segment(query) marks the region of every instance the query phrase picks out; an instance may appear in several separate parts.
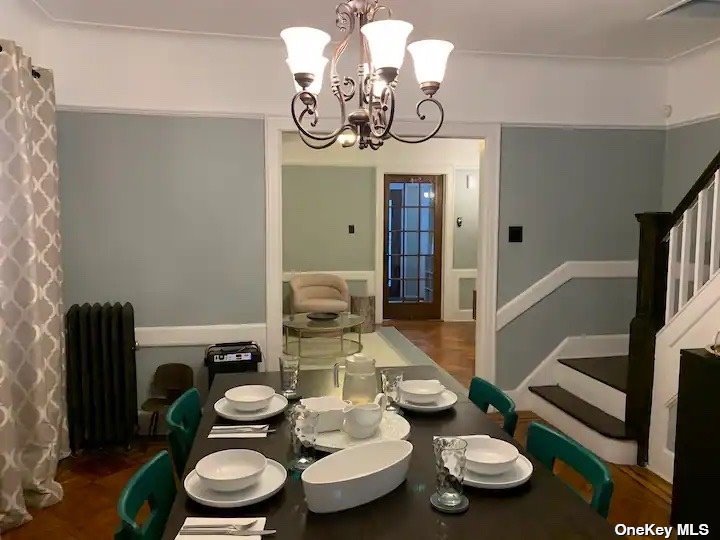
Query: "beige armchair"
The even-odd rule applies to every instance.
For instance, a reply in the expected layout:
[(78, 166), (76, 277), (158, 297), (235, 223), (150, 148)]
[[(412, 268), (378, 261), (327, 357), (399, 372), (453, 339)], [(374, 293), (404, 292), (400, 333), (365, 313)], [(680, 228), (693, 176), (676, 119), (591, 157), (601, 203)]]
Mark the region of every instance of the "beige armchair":
[(338, 313), (349, 310), (350, 304), (350, 297), (347, 283), (340, 277), (332, 274), (312, 273), (298, 274), (290, 279), (290, 285), (292, 296), (292, 313), (319, 312), (329, 312)]

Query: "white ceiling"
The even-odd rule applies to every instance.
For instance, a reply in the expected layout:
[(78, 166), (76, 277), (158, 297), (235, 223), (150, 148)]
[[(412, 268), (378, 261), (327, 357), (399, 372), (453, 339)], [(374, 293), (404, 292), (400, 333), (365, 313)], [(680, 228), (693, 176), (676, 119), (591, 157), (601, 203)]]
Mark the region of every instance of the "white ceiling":
[[(681, 12), (648, 21), (648, 16), (679, 2), (672, 0), (385, 0), (393, 10), (394, 17), (407, 20), (416, 26), (411, 38), (440, 37), (453, 41), (458, 49), (493, 53), (646, 59), (669, 59), (720, 38), (720, 17), (697, 17)], [(337, 36), (334, 26), (334, 8), (338, 0), (33, 0), (52, 18), (59, 21), (215, 34), (277, 38), (279, 31), (286, 26), (303, 25), (319, 27)]]

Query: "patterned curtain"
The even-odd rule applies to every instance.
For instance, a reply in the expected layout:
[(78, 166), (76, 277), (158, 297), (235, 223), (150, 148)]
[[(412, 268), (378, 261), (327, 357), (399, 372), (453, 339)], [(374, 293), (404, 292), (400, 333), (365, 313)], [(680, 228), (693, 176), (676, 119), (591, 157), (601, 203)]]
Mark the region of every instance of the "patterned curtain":
[(42, 69), (33, 70), (30, 60), (14, 42), (0, 40), (0, 483), (0, 530), (16, 526), (30, 519), (27, 506), (46, 506), (62, 500), (62, 488), (54, 479), (58, 462), (68, 451), (65, 397), (65, 383), (61, 288), (62, 274), (60, 255), (59, 209), (54, 86), (52, 72)]

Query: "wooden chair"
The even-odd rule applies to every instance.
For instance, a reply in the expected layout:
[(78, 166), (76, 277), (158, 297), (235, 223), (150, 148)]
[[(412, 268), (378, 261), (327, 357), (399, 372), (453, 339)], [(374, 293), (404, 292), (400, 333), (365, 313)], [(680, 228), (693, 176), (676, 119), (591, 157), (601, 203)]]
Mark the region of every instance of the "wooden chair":
[(151, 386), (153, 396), (148, 398), (141, 406), (141, 410), (152, 413), (148, 431), (149, 436), (157, 433), (159, 414), (165, 412), (174, 401), (187, 390), (193, 387), (193, 371), (191, 367), (185, 364), (177, 363), (162, 364), (156, 369)]
[(503, 426), (504, 431), (511, 436), (514, 436), (518, 418), (514, 401), (499, 388), (492, 384), (478, 377), (474, 377), (471, 382), (469, 393), (469, 399), (482, 410), (487, 413), (490, 404), (501, 413), (504, 419)]
[(610, 503), (613, 491), (613, 482), (607, 466), (593, 453), (575, 441), (542, 424), (534, 422), (529, 425), (527, 436), (527, 451), (552, 471), (556, 459), (559, 459), (571, 467), (585, 478), (592, 485), (593, 493), (590, 504), (600, 515), (607, 518)]
[(166, 420), (169, 430), (169, 441), (176, 473), (181, 480), (186, 463), (201, 417), (201, 408), (199, 392), (196, 388), (192, 388), (179, 397), (167, 410)]
[[(167, 451), (162, 451), (141, 467), (130, 479), (121, 493), (117, 505), (117, 510), (121, 523), (114, 536), (115, 540), (155, 540), (161, 538), (176, 494), (175, 482), (170, 457)], [(141, 508), (146, 502), (149, 506), (150, 514), (141, 525), (136, 522), (136, 518)]]

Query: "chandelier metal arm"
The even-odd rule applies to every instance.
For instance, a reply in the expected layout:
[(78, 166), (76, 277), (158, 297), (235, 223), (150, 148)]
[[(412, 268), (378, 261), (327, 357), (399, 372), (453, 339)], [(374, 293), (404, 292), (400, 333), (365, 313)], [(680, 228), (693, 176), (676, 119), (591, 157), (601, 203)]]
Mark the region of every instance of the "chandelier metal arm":
[[(305, 117), (312, 119), (310, 123), (312, 127), (316, 126), (318, 121), (317, 104), (317, 98), (312, 93), (305, 91), (301, 91), (294, 96), (291, 105), (291, 116), (300, 133), (306, 137), (313, 140), (320, 141), (336, 140), (339, 134), (346, 129), (347, 124), (341, 125), (338, 129), (327, 135), (323, 135), (311, 132), (302, 126), (302, 122)], [(341, 118), (345, 118), (345, 105), (340, 93), (335, 95), (340, 103), (341, 113)], [(299, 115), (295, 112), (298, 101), (301, 101), (305, 107)]]
[(440, 102), (430, 96), (418, 102), (416, 106), (416, 114), (420, 120), (425, 120), (427, 116), (420, 112), (421, 107), (426, 103), (432, 103), (439, 109), (440, 117), (434, 129), (428, 134), (417, 139), (409, 139), (398, 136), (391, 132), (389, 132), (390, 137), (401, 142), (415, 144), (424, 142), (435, 136), (439, 131), (443, 124), (444, 118), (444, 110)]
[(386, 86), (383, 90), (379, 102), (375, 105), (379, 120), (377, 124), (371, 120), (369, 124), (371, 134), (377, 139), (382, 140), (387, 139), (390, 134), (390, 130), (394, 121), (395, 107), (395, 96), (394, 91), (391, 86)]

